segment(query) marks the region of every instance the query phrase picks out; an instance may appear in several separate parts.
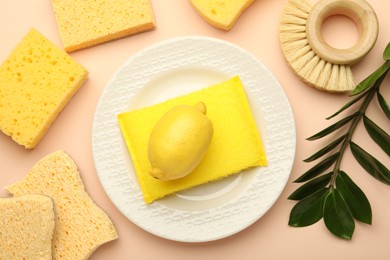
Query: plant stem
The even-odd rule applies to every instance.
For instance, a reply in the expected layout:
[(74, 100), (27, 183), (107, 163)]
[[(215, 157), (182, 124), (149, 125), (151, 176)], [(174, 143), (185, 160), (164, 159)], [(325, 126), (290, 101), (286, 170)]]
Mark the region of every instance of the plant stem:
[[(350, 128), (347, 133), (346, 137), (342, 143), (339, 154), (336, 160), (331, 179), (330, 184), (330, 189), (333, 190), (336, 185), (336, 180), (340, 170), (341, 163), (344, 153), (346, 149), (349, 145), (352, 138), (354, 132), (358, 124), (364, 115), (372, 99), (377, 91), (378, 91), (381, 84), (388, 73), (389, 69), (387, 69), (383, 75), (377, 79), (375, 83), (368, 89), (362, 95), (362, 96), (366, 95), (365, 99), (362, 104), (358, 112), (357, 111), (354, 118), (352, 121)], [(389, 62), (386, 60), (385, 64)]]
[(356, 112), (354, 119), (353, 119), (350, 127), (346, 136), (346, 137), (342, 143), (339, 154), (335, 163), (335, 165), (333, 169), (333, 172), (330, 183), (330, 189), (333, 190), (336, 186), (336, 180), (338, 175), (340, 171), (340, 168), (343, 156), (346, 149), (348, 147), (351, 140), (354, 132), (358, 124), (365, 113), (372, 99), (373, 98), (377, 88), (378, 88), (384, 77), (378, 80), (378, 84), (374, 84), (374, 86), (365, 93), (362, 95), (366, 95), (366, 96), (358, 112)]

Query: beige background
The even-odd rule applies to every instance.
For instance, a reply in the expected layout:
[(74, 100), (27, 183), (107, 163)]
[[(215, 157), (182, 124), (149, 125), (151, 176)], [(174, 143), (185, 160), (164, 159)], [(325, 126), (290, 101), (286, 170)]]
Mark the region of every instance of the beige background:
[[(80, 169), (87, 189), (91, 196), (110, 216), (118, 229), (120, 239), (101, 247), (92, 255), (91, 259), (229, 259), (390, 259), (388, 245), (390, 230), (390, 188), (369, 177), (347, 152), (342, 166), (362, 189), (370, 200), (373, 212), (373, 226), (357, 223), (353, 241), (340, 240), (330, 234), (322, 222), (306, 228), (292, 228), (287, 225), (290, 211), (294, 203), (285, 198), (299, 186), (291, 182), (311, 166), (301, 161), (320, 148), (322, 142), (309, 142), (304, 139), (330, 124), (324, 118), (333, 113), (348, 100), (347, 96), (325, 93), (311, 88), (299, 81), (289, 69), (282, 56), (278, 40), (278, 27), (280, 15), (286, 0), (258, 0), (244, 13), (230, 32), (218, 30), (203, 21), (186, 0), (152, 0), (157, 26), (156, 30), (104, 44), (70, 54), (79, 62), (88, 68), (90, 75), (88, 82), (84, 85), (57, 119), (37, 148), (28, 152), (0, 132), (0, 187), (20, 180), (40, 158), (58, 149), (64, 149), (74, 158)], [(280, 198), (267, 214), (247, 229), (233, 236), (217, 241), (207, 243), (191, 244), (168, 241), (145, 232), (126, 219), (108, 199), (96, 175), (91, 152), (91, 129), (94, 111), (102, 90), (118, 68), (132, 55), (144, 47), (164, 39), (183, 35), (205, 35), (227, 40), (246, 49), (260, 59), (276, 76), (289, 98), (295, 117), (297, 132), (297, 146), (296, 157), (290, 180)], [(0, 0), (0, 64), (30, 28), (34, 27), (55, 43), (62, 47), (58, 30), (49, 0)], [(360, 81), (382, 63), (382, 53), (390, 38), (390, 10), (388, 2), (383, 0), (368, 0), (377, 13), (380, 26), (379, 37), (376, 46), (363, 61), (353, 67), (356, 81)], [(352, 45), (358, 36), (355, 26), (349, 19), (338, 17), (327, 22), (324, 31), (325, 36), (335, 47), (347, 47)], [(353, 138), (362, 146), (376, 155), (389, 167), (389, 158), (374, 145), (361, 126)], [(374, 105), (369, 111), (370, 116), (389, 133), (390, 124)], [(390, 101), (390, 77), (386, 78), (382, 92)], [(7, 196), (6, 192), (0, 188), (0, 196)]]

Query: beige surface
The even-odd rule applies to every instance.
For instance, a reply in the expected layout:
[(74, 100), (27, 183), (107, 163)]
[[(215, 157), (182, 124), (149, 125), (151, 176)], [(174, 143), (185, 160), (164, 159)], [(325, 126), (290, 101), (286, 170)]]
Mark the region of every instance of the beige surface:
[[(348, 152), (345, 157), (343, 167), (363, 190), (369, 199), (373, 210), (373, 225), (369, 226), (357, 223), (353, 240), (349, 242), (338, 239), (331, 235), (321, 222), (307, 228), (292, 228), (287, 225), (289, 213), (294, 203), (285, 199), (298, 186), (291, 182), (311, 166), (301, 161), (322, 146), (320, 142), (309, 142), (304, 139), (313, 134), (329, 123), (324, 119), (346, 102), (347, 96), (321, 92), (305, 85), (292, 73), (283, 59), (278, 42), (278, 30), (280, 13), (286, 1), (258, 0), (241, 16), (232, 30), (225, 32), (214, 28), (201, 19), (188, 2), (183, 0), (152, 0), (157, 26), (156, 30), (137, 35), (76, 52), (70, 55), (89, 69), (90, 77), (86, 84), (74, 97), (57, 119), (39, 145), (33, 151), (26, 151), (5, 135), (0, 134), (0, 186), (3, 187), (21, 179), (40, 158), (58, 149), (64, 149), (73, 157), (80, 168), (87, 190), (98, 205), (107, 211), (118, 229), (119, 239), (100, 248), (92, 255), (91, 259), (190, 259), (329, 259), (389, 259), (388, 244), (388, 237), (390, 230), (390, 208), (389, 204), (390, 188), (373, 179), (360, 168)], [(297, 126), (297, 148), (296, 159), (288, 185), (277, 202), (266, 215), (247, 229), (231, 237), (210, 243), (188, 244), (169, 241), (154, 236), (140, 229), (123, 217), (107, 197), (96, 176), (91, 153), (91, 130), (94, 111), (102, 90), (114, 73), (130, 56), (149, 44), (179, 35), (205, 35), (227, 40), (245, 48), (267, 65), (281, 83), (291, 103)], [(35, 27), (55, 43), (61, 46), (60, 37), (50, 3), (46, 0), (20, 0), (8, 1), (2, 0), (0, 7), (0, 62), (2, 62), (31, 26)], [(369, 0), (377, 14), (380, 27), (377, 44), (367, 57), (352, 68), (357, 81), (361, 80), (382, 63), (382, 52), (390, 38), (390, 19), (387, 1), (377, 0)], [(336, 28), (337, 32), (329, 35), (329, 27), (324, 30), (325, 37), (339, 46), (349, 44), (357, 39), (355, 27), (343, 19), (334, 20), (326, 25)], [(379, 151), (360, 126), (358, 134), (354, 136), (361, 145), (372, 151)], [(369, 114), (389, 133), (390, 126), (386, 118), (374, 109), (370, 109)], [(390, 78), (387, 76), (385, 83), (387, 89), (383, 89), (383, 94), (386, 98), (390, 97)], [(383, 162), (389, 159), (383, 153), (379, 153)], [(0, 188), (0, 196), (8, 196), (4, 190)]]

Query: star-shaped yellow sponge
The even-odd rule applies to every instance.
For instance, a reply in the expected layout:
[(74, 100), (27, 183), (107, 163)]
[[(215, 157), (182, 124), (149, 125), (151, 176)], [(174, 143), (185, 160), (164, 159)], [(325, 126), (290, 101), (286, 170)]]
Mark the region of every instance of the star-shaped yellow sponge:
[[(138, 110), (123, 113), (118, 116), (120, 127), (130, 153), (141, 189), (146, 203), (150, 203), (173, 193), (223, 178), (239, 172), (245, 169), (257, 166), (267, 166), (267, 161), (262, 142), (247, 99), (245, 91), (238, 76), (226, 81), (183, 96), (177, 97), (155, 105)], [(148, 142), (151, 131), (158, 120), (169, 110), (173, 107), (180, 104), (193, 105), (201, 101), (207, 105), (207, 117), (211, 120), (214, 130), (213, 138), (204, 159), (192, 173), (180, 179), (168, 181), (160, 181), (150, 176), (149, 171), (151, 166), (148, 157)]]
[(101, 0), (52, 0), (52, 4), (64, 47), (65, 51), (70, 52), (134, 34), (154, 29), (155, 23), (154, 16), (150, 0), (117, 0), (113, 1)]

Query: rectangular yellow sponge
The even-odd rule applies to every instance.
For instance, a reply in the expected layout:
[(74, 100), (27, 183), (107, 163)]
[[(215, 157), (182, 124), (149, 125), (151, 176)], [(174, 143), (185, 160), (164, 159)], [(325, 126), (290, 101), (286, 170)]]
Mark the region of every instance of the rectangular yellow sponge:
[(34, 148), (45, 134), (54, 120), (71, 98), (83, 84), (86, 80), (88, 76), (88, 71), (65, 52), (47, 39), (35, 29), (31, 29), (18, 45), (14, 49), (0, 67), (0, 130), (7, 135), (11, 136), (14, 141), (28, 149)]
[(65, 50), (70, 52), (134, 34), (154, 29), (155, 23), (153, 12), (150, 0), (117, 0), (113, 1), (101, 0), (52, 0), (52, 4), (55, 15)]
[(55, 212), (52, 199), (46, 196), (33, 194), (9, 198), (0, 198), (0, 259), (29, 259), (52, 260), (52, 240), (55, 227)]
[[(146, 203), (150, 203), (173, 193), (206, 183), (218, 180), (251, 167), (268, 165), (260, 136), (254, 120), (241, 80), (236, 76), (230, 80), (161, 103), (138, 110), (123, 113), (118, 115), (119, 124), (131, 156), (142, 192)], [(212, 122), (214, 129), (213, 139), (203, 160), (195, 170), (184, 178), (170, 181), (159, 181), (149, 175), (150, 165), (147, 154), (148, 140), (151, 132), (157, 121), (171, 108), (181, 104), (193, 105), (201, 101), (207, 105), (207, 116)]]

